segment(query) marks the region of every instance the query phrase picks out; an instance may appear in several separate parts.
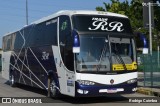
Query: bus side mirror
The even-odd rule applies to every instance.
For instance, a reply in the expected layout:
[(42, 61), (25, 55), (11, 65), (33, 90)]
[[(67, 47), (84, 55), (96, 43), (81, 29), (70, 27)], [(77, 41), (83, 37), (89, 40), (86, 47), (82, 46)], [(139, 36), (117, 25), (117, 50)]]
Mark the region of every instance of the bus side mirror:
[(79, 36), (76, 30), (73, 30), (72, 34), (73, 36), (73, 53), (80, 53), (80, 43)]

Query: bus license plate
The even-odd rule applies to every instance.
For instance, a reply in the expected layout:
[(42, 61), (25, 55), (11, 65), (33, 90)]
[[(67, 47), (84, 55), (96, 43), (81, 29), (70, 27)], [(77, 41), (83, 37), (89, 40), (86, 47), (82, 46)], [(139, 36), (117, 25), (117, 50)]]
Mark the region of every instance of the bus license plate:
[(117, 91), (117, 89), (107, 89), (107, 93), (116, 93)]

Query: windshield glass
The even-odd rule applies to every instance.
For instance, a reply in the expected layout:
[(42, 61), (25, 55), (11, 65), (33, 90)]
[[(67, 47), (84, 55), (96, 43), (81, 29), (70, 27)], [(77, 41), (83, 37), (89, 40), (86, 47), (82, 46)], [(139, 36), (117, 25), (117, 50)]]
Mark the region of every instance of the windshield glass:
[(113, 71), (124, 70), (132, 70), (134, 69), (135, 57), (135, 51), (134, 51), (135, 49), (133, 39), (129, 38), (125, 38), (111, 37), (110, 40), (111, 47), (112, 63)]
[[(98, 72), (117, 71), (129, 70), (133, 70), (133, 64), (135, 60), (134, 49), (134, 44), (133, 39), (129, 38), (124, 38), (110, 37), (110, 38), (107, 36), (94, 36), (84, 35), (80, 35), (80, 53), (76, 54), (76, 68), (78, 71), (85, 72), (93, 72), (97, 71)], [(112, 67), (111, 69), (111, 65), (112, 63)], [(110, 48), (109, 46), (110, 44)]]
[(93, 36), (80, 36), (80, 53), (78, 54), (76, 54), (77, 60), (76, 64), (77, 66), (77, 70), (80, 71), (110, 71), (109, 53), (109, 49), (108, 40), (106, 37), (102, 37), (98, 36), (99, 37)]

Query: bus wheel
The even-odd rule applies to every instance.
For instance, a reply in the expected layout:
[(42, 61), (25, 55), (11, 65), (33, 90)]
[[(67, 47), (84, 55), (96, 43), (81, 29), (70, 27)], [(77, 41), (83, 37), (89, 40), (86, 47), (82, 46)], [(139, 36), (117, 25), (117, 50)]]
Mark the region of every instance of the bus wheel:
[(10, 81), (9, 79), (10, 85), (11, 87), (15, 87), (16, 85), (15, 81), (15, 77), (14, 74), (10, 74)]
[(55, 81), (50, 79), (49, 77), (48, 79), (48, 97), (58, 97), (58, 90), (57, 90)]

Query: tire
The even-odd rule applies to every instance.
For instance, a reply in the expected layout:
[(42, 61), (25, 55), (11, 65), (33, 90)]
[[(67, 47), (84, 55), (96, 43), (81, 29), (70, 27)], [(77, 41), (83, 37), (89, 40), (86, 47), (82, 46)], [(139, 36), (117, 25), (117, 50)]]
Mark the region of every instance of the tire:
[(55, 81), (50, 79), (49, 77), (48, 80), (48, 95), (46, 96), (55, 98), (59, 97), (60, 94), (57, 88)]
[(15, 77), (13, 73), (14, 72), (10, 73), (10, 78), (9, 82), (11, 87), (15, 87), (16, 85), (15, 81)]

